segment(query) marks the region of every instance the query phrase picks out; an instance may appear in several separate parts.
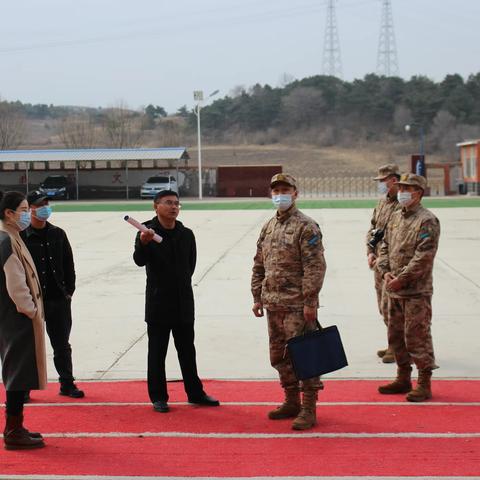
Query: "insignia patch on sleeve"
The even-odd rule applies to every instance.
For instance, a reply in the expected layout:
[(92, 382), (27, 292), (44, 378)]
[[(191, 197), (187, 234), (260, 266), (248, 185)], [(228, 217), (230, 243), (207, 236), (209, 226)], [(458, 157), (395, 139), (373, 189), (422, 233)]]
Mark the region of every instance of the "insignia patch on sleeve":
[(430, 237), (430, 234), (426, 232), (420, 234), (420, 239), (422, 239), (422, 240)]
[(319, 239), (319, 236), (318, 235), (314, 235), (308, 242), (308, 244), (312, 246), (316, 245)]

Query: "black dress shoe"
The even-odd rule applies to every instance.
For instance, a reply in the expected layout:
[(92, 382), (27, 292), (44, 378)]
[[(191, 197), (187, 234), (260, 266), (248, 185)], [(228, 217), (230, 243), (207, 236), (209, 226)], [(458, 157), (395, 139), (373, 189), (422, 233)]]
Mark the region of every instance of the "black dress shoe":
[(76, 385), (74, 383), (70, 384), (62, 384), (60, 388), (59, 394), (63, 396), (68, 396), (72, 398), (83, 398), (85, 395), (83, 391), (78, 389)]
[(190, 404), (193, 404), (205, 406), (219, 406), (220, 402), (216, 399), (208, 395), (204, 395), (204, 396), (198, 398), (190, 399), (188, 400)]
[(156, 401), (154, 402), (153, 403), (153, 407), (156, 412), (165, 413), (169, 412), (169, 410), (170, 410), (168, 405), (167, 402), (163, 401)]

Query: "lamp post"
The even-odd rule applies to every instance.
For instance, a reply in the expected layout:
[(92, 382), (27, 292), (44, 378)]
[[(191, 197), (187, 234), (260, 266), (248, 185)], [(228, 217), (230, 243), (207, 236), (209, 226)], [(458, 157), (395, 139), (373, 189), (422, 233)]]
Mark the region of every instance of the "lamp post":
[[(197, 90), (193, 92), (194, 100), (196, 103), (196, 108), (194, 111), (197, 117), (197, 128), (198, 162), (198, 182), (199, 196), (199, 200), (202, 200), (203, 196), (202, 177), (202, 168), (201, 145), (201, 110), (204, 99), (204, 95), (202, 90)], [(219, 93), (219, 90), (216, 90), (209, 95), (208, 95), (207, 99), (210, 98)]]
[(425, 154), (425, 137), (424, 128), (422, 124), (412, 123), (414, 124), (409, 124), (405, 125), (405, 131), (408, 132), (411, 130), (412, 126), (418, 127), (419, 134), (420, 138), (420, 150), (415, 167), (415, 173), (422, 176), (426, 177)]

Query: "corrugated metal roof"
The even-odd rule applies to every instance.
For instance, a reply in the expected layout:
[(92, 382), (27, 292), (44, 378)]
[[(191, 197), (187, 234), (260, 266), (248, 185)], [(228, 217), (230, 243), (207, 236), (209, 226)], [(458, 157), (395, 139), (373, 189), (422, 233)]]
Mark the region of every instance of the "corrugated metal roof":
[(185, 147), (176, 147), (174, 148), (143, 148), (121, 149), (75, 149), (53, 150), (0, 150), (0, 162), (35, 162), (40, 161), (44, 162), (53, 161), (83, 161), (106, 160), (178, 160), (189, 157)]

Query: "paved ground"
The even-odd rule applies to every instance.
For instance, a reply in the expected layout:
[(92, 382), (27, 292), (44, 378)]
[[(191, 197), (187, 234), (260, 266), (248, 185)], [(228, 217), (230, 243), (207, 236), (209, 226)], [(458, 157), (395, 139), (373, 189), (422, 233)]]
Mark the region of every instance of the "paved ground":
[[(132, 258), (135, 230), (122, 220), (122, 213), (56, 213), (52, 220), (67, 230), (75, 253), (78, 281), (73, 303), (74, 323), (72, 338), (77, 379), (124, 379), (145, 377), (146, 353), (145, 325), (143, 321), (145, 270), (134, 265)], [(276, 378), (276, 373), (269, 367), (265, 319), (256, 319), (251, 313), (250, 274), (256, 239), (262, 225), (273, 212), (257, 210), (243, 211), (184, 211), (179, 218), (196, 233), (199, 253), (197, 269), (194, 277), (196, 302), (196, 341), (200, 375), (206, 378)], [(328, 269), (321, 300), (320, 320), (323, 325), (338, 324), (351, 366), (331, 375), (336, 378), (367, 378), (392, 376), (395, 367), (382, 364), (375, 356), (375, 350), (385, 345), (385, 328), (376, 311), (372, 275), (366, 265), (363, 242), (371, 210), (338, 210), (318, 209), (304, 211), (317, 220), (323, 230)], [(442, 224), (442, 238), (434, 272), (433, 335), (439, 369), (435, 373), (437, 377), (479, 377), (478, 361), (480, 357), (478, 313), (480, 309), (480, 271), (477, 266), (480, 241), (480, 208), (435, 210)], [(169, 378), (178, 378), (179, 372), (172, 342), (168, 362)], [(142, 221), (150, 217), (143, 212), (125, 212)], [(49, 376), (55, 379), (56, 375), (50, 359)]]

